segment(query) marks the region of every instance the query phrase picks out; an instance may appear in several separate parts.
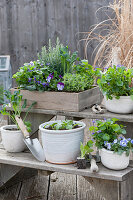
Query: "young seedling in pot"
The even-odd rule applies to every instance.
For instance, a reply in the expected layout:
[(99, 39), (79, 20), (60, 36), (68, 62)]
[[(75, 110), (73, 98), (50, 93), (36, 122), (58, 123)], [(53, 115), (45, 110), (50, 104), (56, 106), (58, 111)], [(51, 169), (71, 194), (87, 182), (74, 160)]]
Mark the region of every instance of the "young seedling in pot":
[(87, 154), (91, 153), (92, 151), (93, 153), (93, 149), (91, 147), (93, 146), (93, 142), (91, 139), (88, 144), (87, 142), (86, 146), (85, 144), (84, 146), (81, 142), (80, 149), (81, 153), (81, 157), (77, 157), (77, 165), (78, 169), (86, 169), (86, 158)]

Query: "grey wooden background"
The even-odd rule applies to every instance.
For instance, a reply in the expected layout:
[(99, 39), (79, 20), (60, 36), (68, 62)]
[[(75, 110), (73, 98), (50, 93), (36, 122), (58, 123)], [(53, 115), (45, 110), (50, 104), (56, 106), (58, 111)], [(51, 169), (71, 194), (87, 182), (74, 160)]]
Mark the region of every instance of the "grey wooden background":
[[(24, 62), (28, 62), (32, 60), (36, 59), (37, 52), (40, 51), (41, 47), (47, 44), (50, 37), (54, 41), (58, 36), (65, 45), (69, 45), (72, 51), (79, 50), (80, 57), (84, 58), (84, 42), (79, 42), (79, 40), (85, 38), (84, 32), (88, 32), (91, 26), (96, 23), (106, 18), (106, 13), (105, 15), (103, 8), (98, 12), (96, 17), (96, 11), (101, 7), (109, 4), (113, 0), (0, 0), (0, 54), (4, 55), (8, 54), (11, 55), (11, 62), (13, 70), (13, 73), (17, 71), (18, 67), (20, 67)], [(88, 49), (88, 59), (91, 64), (91, 54), (94, 48), (95, 44), (91, 44)]]
[[(88, 32), (92, 25), (106, 18), (105, 14), (102, 9), (98, 13), (96, 19), (96, 10), (102, 6), (108, 5), (111, 0), (0, 0), (0, 55), (11, 55), (11, 62), (14, 74), (20, 66), (25, 62), (28, 62), (37, 58), (36, 55), (43, 45), (47, 44), (50, 37), (54, 42), (57, 36), (58, 36), (64, 45), (69, 45), (72, 51), (78, 50), (81, 57), (84, 58), (84, 42), (80, 42), (78, 41), (86, 36), (83, 32)], [(79, 176), (55, 173), (50, 176), (52, 177), (37, 176), (16, 185), (8, 190), (6, 189), (0, 192), (0, 200), (19, 200), (32, 199), (36, 200), (38, 199), (61, 200), (103, 200), (104, 198), (94, 190), (89, 183)], [(91, 54), (96, 44), (91, 44), (88, 49), (88, 58), (90, 63), (92, 63), (91, 58)], [(48, 192), (48, 184), (50, 180), (50, 184), (49, 195)], [(88, 132), (86, 132), (86, 138), (88, 138)]]

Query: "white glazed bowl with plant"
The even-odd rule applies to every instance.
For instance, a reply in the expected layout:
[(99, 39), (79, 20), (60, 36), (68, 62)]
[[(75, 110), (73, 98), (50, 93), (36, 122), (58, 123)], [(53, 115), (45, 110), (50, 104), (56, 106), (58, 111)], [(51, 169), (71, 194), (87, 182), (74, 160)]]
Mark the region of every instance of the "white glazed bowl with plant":
[(123, 66), (117, 65), (118, 66), (108, 67), (110, 68), (106, 67), (104, 70), (104, 72), (100, 71), (100, 79), (97, 81), (100, 88), (104, 96), (105, 105), (106, 109), (112, 112), (117, 113), (122, 113), (124, 114), (133, 112), (133, 69), (127, 69), (127, 68)]
[(126, 168), (129, 164), (129, 158), (130, 150), (133, 150), (133, 140), (130, 139), (132, 138), (125, 139), (124, 135), (126, 134), (126, 130), (122, 127), (124, 127), (123, 125), (119, 125), (115, 122), (119, 120), (114, 118), (113, 118), (111, 119), (106, 119), (102, 121), (100, 120), (93, 121), (93, 122), (95, 126), (90, 127), (90, 131), (93, 131), (92, 135), (95, 142), (96, 148), (97, 146), (100, 151), (101, 161), (104, 166), (110, 169), (117, 170), (121, 170)]
[(41, 133), (41, 137), (42, 143), (44, 150), (46, 158), (46, 162), (47, 161), (51, 163), (62, 164), (66, 164), (75, 163), (78, 155), (80, 154), (80, 143), (83, 142), (84, 136), (84, 130), (86, 125), (82, 122), (78, 121), (67, 120), (61, 121), (62, 120), (58, 120), (56, 121), (52, 121), (41, 124), (39, 127)]
[[(11, 152), (19, 152), (23, 151), (26, 147), (26, 146), (23, 140), (24, 137), (16, 121), (15, 116), (19, 116), (20, 117), (22, 109), (25, 108), (26, 108), (26, 99), (23, 104), (22, 101), (22, 95), (20, 94), (20, 90), (17, 91), (15, 91), (12, 95), (10, 91), (5, 91), (5, 95), (7, 99), (8, 99), (10, 103), (11, 108), (10, 112), (7, 108), (8, 104), (4, 104), (1, 111), (1, 114), (9, 117), (13, 124), (14, 125), (7, 125), (3, 126), (0, 128), (1, 132), (2, 142), (4, 147), (6, 151)], [(27, 128), (28, 132), (31, 132), (31, 123), (28, 121), (26, 121), (27, 114), (35, 103), (34, 101), (33, 104), (28, 108), (27, 109), (25, 116), (23, 120)]]

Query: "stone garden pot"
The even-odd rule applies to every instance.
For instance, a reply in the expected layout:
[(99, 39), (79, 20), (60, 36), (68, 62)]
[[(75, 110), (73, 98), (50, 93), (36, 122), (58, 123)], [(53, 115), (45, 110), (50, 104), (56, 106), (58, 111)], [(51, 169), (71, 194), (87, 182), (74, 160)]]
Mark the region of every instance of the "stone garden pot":
[(114, 151), (110, 151), (103, 148), (103, 149), (100, 150), (101, 161), (104, 166), (110, 169), (117, 170), (121, 170), (127, 168), (127, 167), (129, 164), (129, 156), (126, 156), (126, 152), (123, 152), (122, 155), (117, 155), (119, 154), (112, 152)]
[(106, 109), (111, 112), (117, 113), (124, 114), (132, 113), (133, 111), (133, 101), (130, 96), (121, 96), (120, 99), (113, 98), (112, 100), (108, 99), (107, 101), (107, 99), (104, 95), (104, 100)]
[(15, 153), (25, 151), (23, 150), (27, 147), (26, 146), (23, 140), (23, 135), (21, 131), (19, 130), (14, 130), (18, 128), (17, 127), (16, 125), (6, 125), (1, 127), (1, 131), (2, 143), (4, 147), (7, 152), (13, 152)]
[(83, 142), (84, 136), (84, 130), (86, 125), (82, 122), (77, 121), (79, 122), (73, 121), (75, 122), (82, 126), (82, 127), (77, 128), (69, 130), (50, 130), (43, 128), (46, 124), (50, 125), (51, 124), (54, 122), (57, 122), (61, 120), (56, 120), (58, 121), (52, 121), (44, 123), (39, 126), (40, 134), (41, 139), (45, 154), (47, 163), (48, 162), (58, 164), (66, 164), (75, 163), (78, 156), (79, 156), (80, 152), (80, 143)]

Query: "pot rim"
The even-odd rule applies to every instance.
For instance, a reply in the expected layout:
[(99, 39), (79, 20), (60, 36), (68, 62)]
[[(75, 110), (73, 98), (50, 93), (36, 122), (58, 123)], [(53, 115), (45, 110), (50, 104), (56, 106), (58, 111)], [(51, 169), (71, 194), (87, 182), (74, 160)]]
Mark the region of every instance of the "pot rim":
[(84, 128), (85, 130), (86, 124), (84, 122), (78, 121), (72, 121), (78, 123), (83, 126), (81, 127), (69, 130), (49, 130), (42, 127), (47, 124), (51, 124), (57, 122), (64, 121), (62, 120), (53, 120), (55, 121), (51, 121), (43, 123), (40, 125), (39, 124), (39, 129), (44, 132), (45, 130), (46, 133), (50, 133), (57, 134), (55, 133), (60, 134), (67, 134), (72, 133), (83, 130)]
[(120, 98), (118, 99), (116, 99), (114, 96), (112, 100), (111, 99), (107, 99), (106, 95), (104, 95), (104, 97), (107, 101), (110, 100), (110, 101), (115, 100), (126, 99), (131, 99), (129, 100), (133, 101), (130, 96), (120, 96)]
[[(11, 131), (13, 127), (14, 128), (17, 128), (17, 125), (5, 125), (1, 127), (0, 128), (1, 132), (2, 130), (7, 131)], [(14, 130), (14, 132), (16, 132), (20, 133), (22, 131), (20, 130)], [(5, 128), (10, 128), (11, 130), (8, 129), (8, 130)]]
[[(116, 153), (118, 156), (117, 152), (111, 151), (104, 148), (103, 148), (99, 150), (112, 154)], [(121, 155), (124, 154), (126, 154), (125, 150)], [(128, 157), (128, 156), (127, 155), (127, 157)]]

